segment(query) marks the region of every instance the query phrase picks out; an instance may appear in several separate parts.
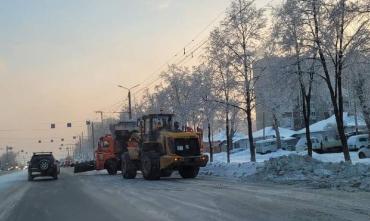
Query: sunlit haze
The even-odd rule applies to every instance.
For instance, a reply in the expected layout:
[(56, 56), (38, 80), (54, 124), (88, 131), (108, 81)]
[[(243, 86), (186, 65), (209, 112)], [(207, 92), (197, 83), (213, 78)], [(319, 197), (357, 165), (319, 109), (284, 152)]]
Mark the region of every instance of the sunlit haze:
[[(201, 40), (207, 36), (212, 26), (202, 32), (207, 25), (214, 20), (226, 9), (230, 2), (226, 0), (183, 0), (101, 1), (96, 0), (68, 1), (15, 1), (2, 1), (0, 8), (0, 79), (1, 112), (0, 119), (0, 146), (10, 145), (19, 150), (56, 150), (59, 142), (50, 143), (50, 138), (58, 142), (61, 137), (67, 140), (63, 143), (74, 142), (71, 137), (85, 130), (84, 120), (99, 120), (98, 116), (94, 111), (101, 110), (109, 112), (118, 111), (126, 99), (126, 92), (115, 85), (120, 84), (129, 87), (159, 75), (158, 68), (177, 53), (199, 33), (198, 39)], [(50, 130), (50, 123), (56, 123), (56, 130)], [(269, 1), (256, 1), (261, 6), (266, 5)], [(73, 122), (72, 128), (66, 128), (66, 122)], [(42, 144), (36, 143), (40, 139), (44, 140)], [(117, 116), (110, 113), (110, 117)]]

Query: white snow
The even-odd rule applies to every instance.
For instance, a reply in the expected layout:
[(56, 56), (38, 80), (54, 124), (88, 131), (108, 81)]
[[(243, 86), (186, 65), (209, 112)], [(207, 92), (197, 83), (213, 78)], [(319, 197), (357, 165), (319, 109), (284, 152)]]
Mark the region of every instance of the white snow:
[[(225, 130), (222, 130), (212, 136), (212, 140), (221, 142), (226, 140), (226, 134)], [(247, 135), (243, 133), (239, 132), (236, 132), (233, 137), (233, 142), (238, 141), (242, 139), (246, 139), (247, 137)], [(209, 135), (205, 134), (203, 136), (203, 142), (208, 142), (208, 136)]]
[[(267, 137), (272, 138), (276, 136), (276, 133), (274, 129), (270, 126), (271, 127), (265, 127), (265, 132), (263, 132), (263, 129), (253, 132), (253, 137), (258, 139), (259, 138), (263, 138), (263, 134), (265, 133), (265, 137)], [(296, 134), (296, 131), (285, 128), (279, 127), (280, 136), (283, 138), (291, 137), (292, 135)], [(213, 141), (225, 141), (226, 139), (226, 135), (225, 130), (222, 130), (217, 133), (213, 135)], [(248, 137), (246, 133), (241, 132), (237, 132), (234, 134), (233, 141), (235, 142), (244, 139), (248, 139)], [(208, 142), (208, 138), (207, 134), (203, 134), (203, 142)]]
[(26, 179), (27, 175), (26, 176), (26, 171), (18, 171), (13, 173), (0, 175), (0, 192), (1, 190), (13, 185), (14, 182), (20, 181), (24, 181)]
[[(310, 124), (310, 129), (311, 133), (316, 132), (326, 131), (336, 125), (335, 115), (332, 115), (330, 118), (317, 122), (311, 125)], [(352, 116), (350, 115), (346, 112), (343, 113), (344, 126), (347, 127), (355, 127), (356, 125), (355, 120), (355, 116)], [(360, 116), (358, 116), (358, 125), (361, 126), (366, 126), (364, 119)], [(301, 134), (305, 133), (305, 128), (301, 129), (296, 132), (297, 134)]]
[[(296, 133), (296, 131), (285, 128), (279, 127), (280, 136), (284, 138), (290, 137)], [(266, 127), (264, 128), (265, 132), (265, 137), (276, 137), (276, 133), (273, 127)], [(253, 132), (253, 137), (257, 139), (259, 138), (263, 138), (263, 133), (264, 133), (263, 129), (260, 129), (260, 130)]]
[[(201, 169), (200, 173), (204, 175), (209, 175), (222, 177), (232, 179), (238, 179), (245, 178), (256, 173), (258, 167), (262, 167), (265, 163), (265, 162), (278, 157), (293, 155), (298, 155), (303, 156), (307, 155), (307, 152), (300, 152), (280, 150), (267, 154), (262, 155), (260, 154), (256, 154), (256, 159), (257, 163), (250, 162), (250, 152), (247, 148), (238, 152), (232, 153), (230, 157), (230, 164), (227, 163), (227, 156), (225, 152), (214, 154), (214, 159), (213, 163), (209, 163), (206, 167)], [(343, 153), (327, 153), (321, 154), (313, 153), (313, 158), (320, 161), (324, 162), (328, 162), (337, 163), (344, 161)], [(370, 165), (370, 159), (358, 159), (358, 152), (350, 152), (351, 157), (353, 164), (362, 163), (360, 164)]]

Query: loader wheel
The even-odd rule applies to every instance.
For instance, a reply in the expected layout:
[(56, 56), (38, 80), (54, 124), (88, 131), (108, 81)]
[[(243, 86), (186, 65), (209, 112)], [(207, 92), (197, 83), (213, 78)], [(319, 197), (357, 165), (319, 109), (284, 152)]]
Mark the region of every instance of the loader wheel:
[(189, 166), (185, 166), (179, 169), (179, 174), (180, 174), (182, 178), (194, 178), (198, 175), (199, 171), (199, 167)]
[(171, 176), (173, 171), (171, 170), (162, 170), (161, 173), (161, 177), (170, 177)]
[(122, 174), (123, 178), (128, 179), (134, 179), (136, 177), (137, 173), (136, 167), (135, 165), (130, 158), (128, 153), (124, 153), (122, 157), (122, 162), (121, 166), (122, 170)]
[(109, 175), (116, 175), (117, 173), (117, 162), (116, 162), (112, 160), (110, 161), (108, 161), (106, 167), (107, 171)]
[(142, 172), (144, 179), (149, 180), (156, 180), (160, 179), (161, 174), (160, 167), (160, 159), (159, 154), (151, 152), (147, 153), (143, 153), (141, 159)]

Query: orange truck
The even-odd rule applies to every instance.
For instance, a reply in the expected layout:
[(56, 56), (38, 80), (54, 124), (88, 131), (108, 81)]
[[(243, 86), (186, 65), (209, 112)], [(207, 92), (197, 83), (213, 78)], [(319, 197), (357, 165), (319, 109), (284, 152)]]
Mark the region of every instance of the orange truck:
[(110, 129), (112, 134), (108, 134), (99, 138), (98, 145), (95, 151), (94, 156), (94, 160), (85, 162), (78, 163), (74, 165), (74, 173), (78, 173), (83, 172), (97, 170), (106, 170), (111, 175), (117, 174), (117, 171), (121, 170), (121, 157), (122, 153), (126, 151), (129, 139), (133, 133), (138, 133), (137, 122), (135, 121), (125, 121), (114, 125), (112, 125)]

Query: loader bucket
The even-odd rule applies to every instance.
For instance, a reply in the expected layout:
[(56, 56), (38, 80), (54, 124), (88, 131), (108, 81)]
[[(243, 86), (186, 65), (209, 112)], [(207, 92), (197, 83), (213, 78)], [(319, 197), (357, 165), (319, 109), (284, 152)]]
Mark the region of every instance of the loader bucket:
[(74, 166), (74, 173), (79, 173), (83, 172), (92, 171), (96, 169), (95, 162), (93, 161), (90, 161), (86, 162), (76, 163)]

